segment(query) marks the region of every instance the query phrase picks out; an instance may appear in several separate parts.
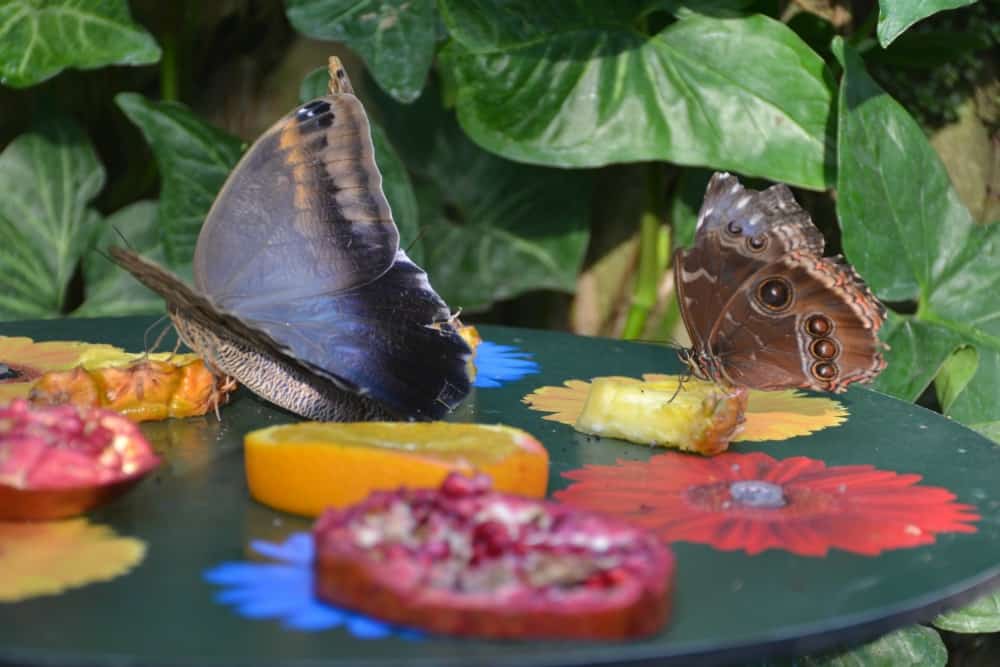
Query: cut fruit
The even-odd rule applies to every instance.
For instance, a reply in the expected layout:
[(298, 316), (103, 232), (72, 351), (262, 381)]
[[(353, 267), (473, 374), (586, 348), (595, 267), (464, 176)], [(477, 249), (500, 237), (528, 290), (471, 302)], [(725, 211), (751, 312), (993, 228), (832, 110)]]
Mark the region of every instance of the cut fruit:
[(62, 518), (79, 514), (124, 492), (159, 464), (159, 459), (134, 423), (118, 413), (108, 410), (75, 406), (37, 407), (22, 399), (16, 399), (7, 406), (0, 408), (0, 520), (38, 520)]
[(674, 567), (672, 552), (654, 536), (624, 522), (560, 504), (489, 491), (489, 480), (480, 474), (473, 478), (453, 474), (437, 489), (401, 489), (373, 493), (361, 504), (325, 512), (314, 528), (317, 595), (324, 600), (390, 622), (438, 633), (499, 638), (555, 638), (618, 639), (648, 635), (660, 630), (669, 613)]
[(450, 472), (483, 473), (490, 477), (497, 489), (535, 497), (545, 496), (548, 477), (548, 455), (544, 447), (530, 434), (510, 426), (439, 422), (381, 422), (335, 423), (307, 422), (271, 427), (251, 432), (245, 436), (245, 466), (250, 493), (259, 502), (287, 512), (315, 517), (329, 506), (342, 507), (363, 499), (373, 490), (400, 487), (437, 487)]
[(710, 455), (724, 451), (742, 427), (747, 403), (746, 388), (724, 388), (712, 382), (676, 376), (668, 379), (648, 382), (628, 378), (610, 377), (594, 378), (582, 410), (575, 424), (577, 430), (588, 434), (622, 439), (641, 444), (657, 445)]
[(475, 364), (475, 358), (477, 349), (482, 341), (482, 339), (476, 327), (472, 325), (461, 325), (458, 329), (458, 333), (467, 344), (472, 352), (467, 362), (467, 372), (471, 380), (475, 380), (477, 374), (477, 370)]
[(220, 381), (207, 369), (202, 361), (193, 355), (180, 355), (168, 361), (149, 358), (140, 359), (127, 364), (117, 363), (88, 368), (82, 365), (71, 370), (47, 372), (36, 381), (30, 392), (30, 400), (37, 405), (59, 405), (67, 403), (82, 406), (107, 408), (120, 412), (134, 421), (158, 420), (202, 415), (226, 402), (229, 394), (237, 386), (232, 382)]

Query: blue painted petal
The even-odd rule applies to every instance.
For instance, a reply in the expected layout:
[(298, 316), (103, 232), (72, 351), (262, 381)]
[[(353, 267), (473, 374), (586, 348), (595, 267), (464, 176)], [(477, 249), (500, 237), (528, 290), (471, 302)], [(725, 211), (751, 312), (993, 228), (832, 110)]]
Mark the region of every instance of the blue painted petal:
[(515, 346), (501, 345), (484, 340), (477, 348), (474, 362), (477, 373), (474, 386), (481, 388), (492, 388), (499, 387), (505, 382), (518, 380), (530, 374), (538, 373), (540, 369), (539, 365), (533, 359), (533, 355), (522, 351)]
[(350, 614), (347, 619), (347, 628), (357, 637), (367, 639), (373, 639), (385, 637), (392, 634), (392, 627), (381, 621), (360, 615)]
[(316, 602), (302, 607), (286, 617), (284, 623), (287, 628), (303, 631), (319, 631), (341, 626), (346, 620), (346, 611)]
[(260, 540), (251, 541), (250, 547), (258, 554), (277, 560), (300, 564), (312, 564), (314, 552), (311, 533), (301, 532), (292, 534), (282, 543), (276, 544)]
[(310, 533), (294, 533), (281, 543), (255, 541), (250, 544), (255, 552), (280, 562), (272, 563), (226, 562), (205, 571), (202, 575), (206, 581), (225, 587), (214, 597), (218, 602), (232, 607), (244, 617), (257, 619), (280, 618), (286, 628), (303, 631), (316, 631), (343, 626), (356, 637), (374, 639), (398, 634), (409, 639), (418, 638), (423, 635), (413, 630), (395, 628), (380, 621), (328, 605), (315, 597), (313, 586), (313, 542)]

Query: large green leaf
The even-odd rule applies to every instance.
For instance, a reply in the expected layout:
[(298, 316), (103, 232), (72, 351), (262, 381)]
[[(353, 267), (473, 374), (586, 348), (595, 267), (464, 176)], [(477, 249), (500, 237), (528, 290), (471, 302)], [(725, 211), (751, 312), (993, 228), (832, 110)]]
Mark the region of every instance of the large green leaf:
[(302, 33), (313, 38), (342, 42), (358, 53), (365, 61), (379, 85), (396, 99), (405, 102), (413, 101), (421, 92), (433, 59), (437, 35), (438, 19), (434, 0), (286, 0), (287, 16), (294, 27)]
[(977, 368), (953, 367), (942, 388), (948, 414), (968, 424), (987, 429), (1000, 418), (1000, 301), (1000, 225), (977, 225), (958, 198), (941, 163), (914, 120), (868, 76), (859, 57), (838, 38), (833, 47), (844, 66), (839, 113), (838, 216), (842, 225), (844, 250), (879, 295), (891, 300), (914, 299), (918, 306), (916, 315), (901, 317), (886, 330), (892, 349), (888, 369), (879, 380), (880, 389), (909, 398), (919, 394), (957, 348), (973, 347), (977, 355)]
[(933, 624), (940, 629), (960, 633), (989, 633), (1000, 632), (1000, 593), (995, 592), (985, 595), (966, 607), (940, 615), (934, 619)]
[[(546, 5), (549, 12), (563, 12), (558, 19), (547, 15), (544, 25), (566, 25), (553, 31), (521, 29), (526, 38), (516, 41), (517, 27), (497, 28), (500, 47), (464, 25), (461, 3), (445, 1), (447, 26), (466, 41), (455, 38), (442, 53), (442, 63), (455, 78), (459, 119), (463, 127), (478, 144), (509, 159), (559, 166), (590, 166), (642, 160), (660, 160), (732, 170), (815, 189), (826, 187), (826, 160), (832, 160), (832, 82), (821, 58), (785, 25), (760, 15), (725, 19), (690, 13), (651, 37), (635, 30), (636, 10), (649, 3), (557, 3)], [(533, 20), (528, 11), (522, 20)]]
[(419, 207), (426, 268), (434, 285), (451, 306), (474, 310), (531, 290), (548, 289), (572, 291), (587, 244), (590, 179), (588, 172), (529, 167), (505, 160), (480, 149), (464, 135), (451, 114), (443, 111), (437, 101), (436, 89), (430, 87), (413, 106), (381, 104), (388, 134), (413, 173)]
[(242, 149), (240, 140), (208, 124), (182, 104), (174, 102), (152, 102), (135, 93), (120, 93), (115, 99), (117, 104), (140, 129), (153, 150), (162, 178), (158, 219), (166, 258), (169, 265), (179, 267), (190, 263), (201, 225), (224, 181), (240, 157)]
[(102, 219), (88, 204), (103, 188), (105, 172), (88, 139), (79, 127), (68, 118), (45, 118), (31, 131), (16, 138), (0, 155), (0, 247), (0, 318), (55, 317), (62, 312), (66, 287)]
[(879, 15), (877, 31), (878, 39), (882, 46), (886, 47), (911, 26), (918, 21), (940, 11), (957, 8), (972, 4), (977, 0), (879, 0)]
[[(423, 263), (423, 245), (419, 235), (419, 216), (416, 198), (406, 167), (389, 140), (383, 128), (374, 119), (369, 118), (376, 163), (382, 175), (382, 187), (393, 214), (393, 218), (400, 232), (400, 246), (406, 250), (410, 258), (419, 264)], [(304, 102), (325, 95), (327, 91), (328, 73), (324, 67), (307, 74), (300, 87), (300, 101)]]
[(108, 218), (90, 252), (83, 259), (83, 271), (85, 282), (85, 302), (71, 314), (82, 317), (104, 317), (162, 313), (164, 309), (163, 299), (145, 287), (129, 274), (118, 267), (103, 253), (111, 245), (127, 245), (147, 258), (162, 264), (165, 260), (157, 223), (157, 201), (140, 201), (127, 206)]
[(821, 657), (805, 657), (795, 662), (802, 667), (945, 667), (948, 657), (947, 648), (938, 633), (931, 628), (917, 625), (909, 627), (884, 636), (877, 640), (847, 652)]
[(91, 69), (113, 64), (138, 65), (157, 62), (160, 57), (160, 49), (151, 35), (143, 28), (132, 21), (126, 0), (4, 0), (0, 5), (0, 83), (15, 87), (26, 87), (48, 79), (68, 67)]

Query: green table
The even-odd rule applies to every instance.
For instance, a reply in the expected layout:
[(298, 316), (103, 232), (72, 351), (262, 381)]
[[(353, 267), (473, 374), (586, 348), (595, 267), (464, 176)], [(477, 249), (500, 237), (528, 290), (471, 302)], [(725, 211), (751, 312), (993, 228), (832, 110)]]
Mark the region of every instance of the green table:
[[(243, 473), (241, 437), (247, 430), (296, 419), (241, 390), (223, 411), (221, 423), (211, 417), (143, 426), (148, 435), (166, 451), (167, 464), (126, 497), (89, 515), (91, 521), (146, 541), (149, 550), (142, 564), (126, 576), (51, 596), (0, 606), (0, 663), (55, 665), (346, 665), (372, 667), (386, 665), (644, 665), (749, 662), (774, 654), (804, 654), (857, 643), (963, 603), (992, 586), (999, 574), (1000, 496), (996, 482), (996, 447), (978, 434), (927, 410), (857, 387), (837, 399), (851, 411), (845, 424), (781, 442), (734, 443), (731, 452), (763, 452), (778, 460), (804, 455), (833, 467), (869, 463), (878, 469), (922, 475), (921, 485), (947, 488), (981, 515), (974, 532), (941, 532), (930, 545), (887, 550), (873, 557), (834, 548), (824, 557), (802, 556), (780, 548), (750, 556), (745, 550), (723, 551), (706, 544), (675, 542), (678, 570), (673, 618), (660, 634), (647, 640), (618, 643), (558, 642), (494, 642), (440, 638), (361, 639), (342, 628), (316, 632), (292, 631), (277, 621), (248, 619), (213, 599), (220, 590), (203, 579), (204, 571), (223, 562), (249, 560), (251, 540), (279, 541), (310, 526), (308, 521), (272, 511), (249, 500)], [(454, 418), (507, 423), (531, 431), (545, 443), (552, 457), (550, 492), (568, 487), (564, 473), (588, 464), (611, 466), (618, 460), (644, 462), (661, 450), (586, 437), (529, 409), (520, 399), (535, 388), (573, 378), (681, 371), (670, 348), (539, 331), (481, 327), (485, 340), (514, 345), (533, 354), (542, 371), (496, 388), (478, 389)], [(150, 318), (9, 323), (0, 325), (0, 335), (28, 335), (38, 340), (74, 339), (110, 343), (139, 351)]]

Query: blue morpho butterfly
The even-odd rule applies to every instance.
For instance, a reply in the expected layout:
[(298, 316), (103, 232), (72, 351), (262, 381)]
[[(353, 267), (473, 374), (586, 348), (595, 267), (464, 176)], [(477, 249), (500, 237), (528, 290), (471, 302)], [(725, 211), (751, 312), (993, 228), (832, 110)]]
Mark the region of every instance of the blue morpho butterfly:
[(217, 371), (233, 377), (260, 396), (304, 417), (321, 420), (436, 419), (457, 405), (471, 390), (466, 365), (471, 350), (457, 333), (450, 310), (429, 284), (426, 274), (399, 247), (399, 235), (381, 186), (366, 114), (338, 60), (331, 58), (330, 94), (298, 107), (265, 132), (242, 158), (217, 197), (199, 233), (193, 267), (196, 290), (157, 265), (119, 247), (109, 250), (114, 260), (166, 300), (169, 314), (182, 340)]

